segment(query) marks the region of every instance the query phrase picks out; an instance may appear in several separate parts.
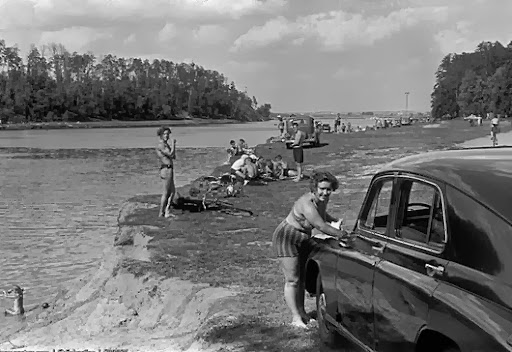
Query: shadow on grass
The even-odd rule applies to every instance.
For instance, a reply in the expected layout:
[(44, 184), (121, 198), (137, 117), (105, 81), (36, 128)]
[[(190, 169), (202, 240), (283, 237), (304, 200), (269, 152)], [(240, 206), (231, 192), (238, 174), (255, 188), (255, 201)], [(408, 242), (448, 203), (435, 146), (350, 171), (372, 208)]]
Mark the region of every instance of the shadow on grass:
[(305, 330), (294, 328), (287, 324), (275, 322), (259, 317), (246, 315), (240, 316), (229, 322), (212, 322), (211, 327), (198, 337), (208, 344), (213, 344), (232, 345), (237, 346), (237, 351), (251, 352), (268, 351), (276, 352), (281, 351), (310, 352), (324, 351), (326, 352), (335, 351), (348, 352), (353, 350), (343, 346), (336, 349), (327, 348), (319, 339), (316, 324)]
[(317, 144), (319, 145), (308, 144), (304, 145), (303, 148), (304, 149), (316, 149), (328, 146), (330, 144), (329, 143), (324, 143), (326, 142), (322, 143)]
[(203, 201), (200, 199), (194, 199), (181, 197), (177, 199), (173, 205), (174, 209), (183, 211), (181, 213), (190, 212), (200, 212), (211, 211), (222, 212), (222, 213), (240, 216), (253, 216), (254, 214), (251, 210), (239, 208), (230, 203), (226, 201), (206, 201), (203, 205)]

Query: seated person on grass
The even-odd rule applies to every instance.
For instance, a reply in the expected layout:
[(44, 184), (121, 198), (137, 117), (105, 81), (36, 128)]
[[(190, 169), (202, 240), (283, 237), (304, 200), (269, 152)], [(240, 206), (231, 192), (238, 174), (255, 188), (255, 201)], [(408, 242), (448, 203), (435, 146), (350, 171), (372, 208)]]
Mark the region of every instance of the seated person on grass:
[(267, 173), (266, 166), (267, 164), (264, 158), (260, 156), (261, 157), (258, 157), (255, 163), (259, 172), (260, 175), (263, 174)]
[(231, 139), (229, 148), (227, 148), (228, 159), (228, 163), (232, 157), (235, 156), (243, 154), (243, 152), (240, 152), (236, 143), (233, 139), (232, 141)]
[(245, 141), (244, 139), (240, 139), (238, 144), (237, 146), (241, 153), (249, 154), (253, 153), (253, 151), (248, 145)]
[(251, 158), (248, 156), (250, 155), (244, 154), (242, 156), (233, 163), (230, 170), (231, 174), (236, 176), (237, 180), (237, 182), (242, 182), (244, 181), (246, 177), (245, 172), (245, 168), (246, 160)]
[(258, 178), (259, 176), (259, 171), (257, 167), (257, 166), (253, 160), (255, 158), (256, 158), (254, 155), (254, 158), (250, 157), (245, 159), (245, 164), (243, 168), (245, 172), (246, 178), (250, 180), (254, 180)]
[(283, 159), (281, 155), (277, 155), (274, 159), (273, 162), (274, 176), (280, 179), (284, 179), (288, 177), (293, 177), (297, 175), (297, 172), (289, 169), (287, 164)]
[(274, 165), (271, 159), (265, 159), (264, 161), (263, 159), (261, 170), (260, 168), (260, 173), (266, 177), (271, 178), (277, 178), (277, 177), (274, 172)]

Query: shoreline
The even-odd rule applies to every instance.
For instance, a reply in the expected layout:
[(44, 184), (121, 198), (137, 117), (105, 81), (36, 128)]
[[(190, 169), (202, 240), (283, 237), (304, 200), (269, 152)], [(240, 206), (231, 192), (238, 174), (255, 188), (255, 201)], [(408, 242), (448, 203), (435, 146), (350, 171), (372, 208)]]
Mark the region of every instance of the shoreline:
[(0, 131), (38, 130), (69, 129), (107, 128), (126, 128), (157, 127), (163, 125), (173, 127), (184, 126), (182, 127), (195, 126), (201, 126), (227, 124), (236, 124), (247, 123), (243, 121), (224, 119), (210, 119), (190, 118), (192, 119), (168, 120), (131, 121), (122, 121), (118, 120), (110, 121), (69, 122), (50, 122), (32, 123), (4, 124), (0, 125)]
[[(126, 200), (121, 207), (118, 219), (118, 230), (111, 245), (106, 249), (99, 269), (67, 285), (70, 289), (62, 291), (48, 308), (26, 318), (32, 322), (8, 332), (10, 342), (5, 342), (5, 334), (1, 333), (0, 349), (12, 349), (13, 345), (26, 349), (70, 348), (95, 349), (111, 346), (137, 351), (221, 351), (220, 346), (241, 343), (236, 334), (244, 335), (244, 343), (269, 342), (270, 351), (293, 350), (294, 343), (313, 347), (303, 351), (315, 351), (318, 347), (315, 328), (301, 336), (294, 335), (281, 320), (289, 317), (281, 296), (282, 278), (270, 253), (269, 240), (276, 221), (289, 211), (290, 203), (307, 189), (307, 182), (274, 181), (263, 187), (246, 187), (249, 198), (229, 198), (235, 205), (258, 210), (256, 218), (241, 218), (209, 212), (180, 214), (176, 222), (156, 218), (159, 195), (139, 195)], [(464, 129), (464, 125), (454, 122), (453, 137), (446, 128), (424, 128), (420, 126), (340, 135), (328, 134), (320, 138), (328, 145), (320, 148), (306, 148), (306, 174), (317, 168), (332, 169), (339, 179), (342, 190), (334, 196), (329, 209), (335, 214), (344, 211), (343, 216), (347, 221), (357, 215), (365, 187), (377, 167), (399, 155), (407, 155), (429, 150), (452, 148), (486, 134), (484, 129)], [(280, 153), (289, 160), (290, 154), (281, 143), (263, 143), (254, 148), (257, 155), (272, 156)], [(210, 174), (217, 175), (229, 169), (230, 165), (220, 164)], [(190, 182), (176, 189), (181, 193), (194, 183)], [(312, 303), (310, 298), (306, 303), (309, 309)], [(260, 343), (259, 350), (265, 349)]]

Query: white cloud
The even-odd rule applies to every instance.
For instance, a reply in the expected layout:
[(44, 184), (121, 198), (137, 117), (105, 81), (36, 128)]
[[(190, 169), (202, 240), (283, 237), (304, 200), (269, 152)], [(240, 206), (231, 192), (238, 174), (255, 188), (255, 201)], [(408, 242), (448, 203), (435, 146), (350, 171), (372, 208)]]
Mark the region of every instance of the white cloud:
[(132, 43), (136, 41), (136, 35), (133, 33), (132, 33), (123, 40), (123, 44), (128, 44)]
[(218, 44), (224, 41), (227, 37), (229, 33), (225, 28), (219, 25), (203, 25), (193, 31), (193, 36), (195, 40), (201, 44), (205, 45), (212, 44)]
[(153, 0), (149, 1), (145, 0), (0, 0), (0, 30), (5, 30), (34, 28), (59, 30), (71, 25), (86, 26), (101, 26), (109, 22), (118, 21), (126, 23), (138, 24), (143, 20), (160, 20), (165, 21), (171, 19), (181, 20), (238, 19), (244, 16), (259, 13), (273, 13), (286, 6), (286, 0)]
[(370, 45), (379, 40), (387, 38), (405, 28), (409, 28), (423, 22), (431, 22), (438, 23), (446, 21), (448, 14), (448, 7), (420, 7), (418, 8), (407, 8), (392, 12), (385, 16), (375, 16), (365, 17), (361, 14), (348, 13), (343, 11), (335, 11), (299, 17), (296, 21), (292, 22), (283, 17), (278, 17), (267, 22), (263, 25), (251, 28), (248, 32), (240, 36), (234, 43), (232, 49), (234, 51), (249, 48), (262, 47), (289, 37), (295, 37), (294, 42), (297, 43), (297, 38), (306, 38), (313, 37), (320, 41), (325, 50), (344, 50), (347, 46)]
[(235, 41), (230, 51), (235, 51), (247, 48), (259, 48), (279, 41), (285, 37), (296, 32), (296, 29), (293, 23), (289, 22), (286, 18), (280, 16), (267, 22), (262, 26), (256, 26), (252, 28), (246, 33), (242, 35), (237, 39)]
[(167, 23), (158, 33), (157, 37), (160, 42), (167, 42), (173, 39), (177, 36), (178, 33), (176, 25), (172, 23)]
[(438, 43), (441, 50), (444, 54), (456, 52), (473, 52), (481, 41), (498, 41), (505, 46), (511, 41), (512, 23), (509, 18), (512, 11), (512, 1), (494, 0), (491, 7), (491, 2), (479, 0), (471, 0), (464, 2), (461, 0), (455, 0), (451, 7), (449, 25), (438, 29), (434, 37)]
[(38, 44), (42, 45), (50, 43), (58, 43), (63, 45), (69, 52), (80, 51), (83, 46), (95, 40), (111, 37), (111, 34), (107, 32), (84, 27), (72, 27), (56, 31), (46, 31), (41, 34)]

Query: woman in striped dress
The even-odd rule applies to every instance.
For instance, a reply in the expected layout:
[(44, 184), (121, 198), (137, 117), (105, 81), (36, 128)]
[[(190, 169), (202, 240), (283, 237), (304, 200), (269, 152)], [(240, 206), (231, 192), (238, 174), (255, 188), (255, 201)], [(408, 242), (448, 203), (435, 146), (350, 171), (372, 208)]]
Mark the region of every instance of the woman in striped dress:
[(286, 302), (292, 313), (292, 325), (299, 327), (305, 327), (309, 319), (304, 307), (305, 287), (304, 277), (305, 262), (315, 243), (311, 238), (313, 228), (344, 241), (353, 238), (345, 230), (329, 225), (340, 221), (327, 213), (326, 209), (331, 192), (336, 190), (339, 185), (338, 180), (329, 172), (315, 172), (311, 178), (310, 185), (310, 191), (299, 198), (294, 204), (289, 214), (277, 227), (273, 235), (273, 248), (280, 261), (285, 278), (284, 297)]

